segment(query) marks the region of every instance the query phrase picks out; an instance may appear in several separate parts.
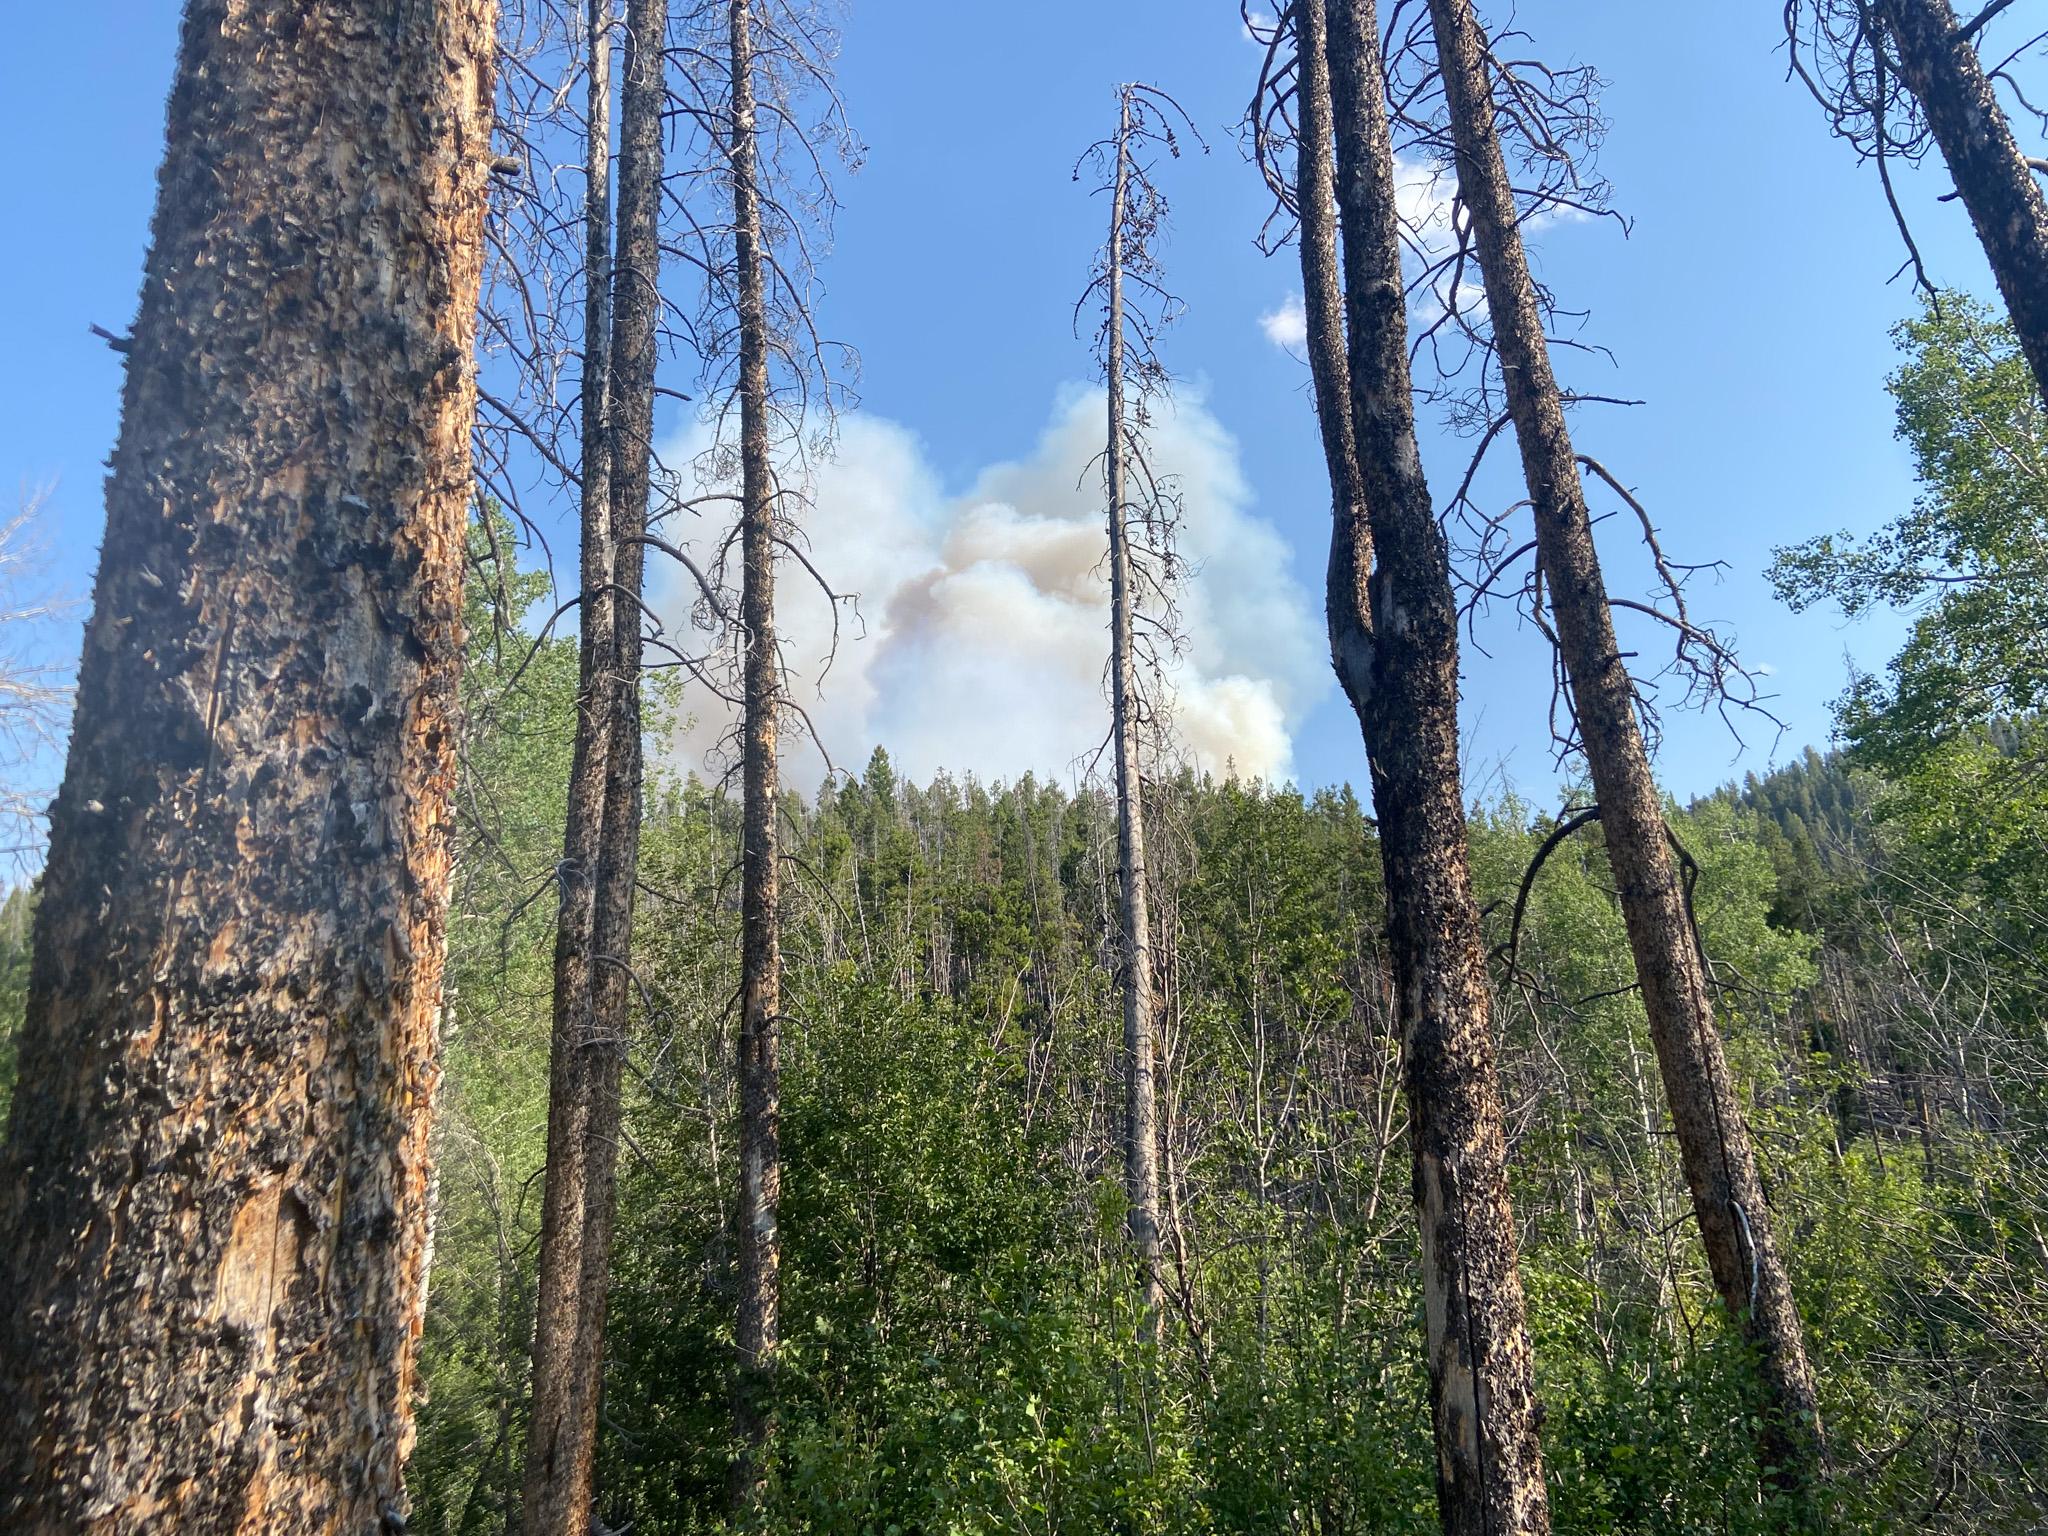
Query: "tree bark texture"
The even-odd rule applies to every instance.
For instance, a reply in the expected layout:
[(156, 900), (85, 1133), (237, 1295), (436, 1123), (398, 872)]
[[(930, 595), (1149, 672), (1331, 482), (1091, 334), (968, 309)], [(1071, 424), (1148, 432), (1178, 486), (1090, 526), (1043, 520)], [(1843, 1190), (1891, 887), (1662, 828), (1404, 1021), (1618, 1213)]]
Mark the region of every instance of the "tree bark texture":
[(740, 1162), (737, 1420), (742, 1447), (734, 1478), (735, 1505), (752, 1501), (764, 1475), (769, 1401), (779, 1337), (779, 1067), (780, 999), (778, 726), (780, 685), (775, 609), (777, 493), (769, 439), (769, 345), (756, 126), (751, 0), (730, 0), (731, 146), (739, 314), (743, 685), (742, 844), (742, 966), (740, 1060)]
[(1104, 458), (1112, 602), (1111, 683), (1118, 825), (1126, 1106), (1124, 1141), (1128, 1231), (1140, 1281), (1140, 1337), (1157, 1338), (1161, 1303), (1159, 1143), (1155, 1065), (1156, 1007), (1142, 807), (1132, 559), (1129, 544), (1123, 269), (1123, 241), (1130, 172), (1131, 104), (1127, 93), (1121, 104), (1106, 271), (1108, 310), (1106, 338), (1107, 438)]
[[(626, 71), (622, 96), (616, 264), (608, 260), (609, 232), (591, 228), (586, 347), (585, 467), (605, 474), (602, 506), (585, 491), (584, 602), (609, 634), (584, 646), (586, 664), (571, 793), (572, 821), (562, 881), (565, 928), (575, 901), (581, 953), (567, 954), (558, 930), (556, 1026), (551, 1069), (550, 1139), (536, 1323), (534, 1396), (523, 1494), (524, 1528), (533, 1533), (586, 1530), (593, 1502), (621, 1114), (621, 1074), (630, 1034), (631, 937), (641, 817), (643, 754), (640, 702), (641, 612), (659, 314), (659, 237), (667, 0), (630, 0), (626, 16)], [(609, 220), (608, 198), (600, 191), (608, 83), (592, 68), (592, 220)], [(596, 37), (609, 20), (606, 0), (593, 6), (593, 66), (602, 55)], [(592, 393), (603, 403), (593, 421)], [(593, 540), (604, 566), (591, 560)]]
[(1333, 499), (1332, 539), (1326, 578), (1326, 620), (1334, 668), (1356, 712), (1363, 708), (1372, 652), (1369, 581), (1372, 567), (1372, 540), (1351, 412), (1333, 139), (1334, 131), (1325, 0), (1298, 0), (1295, 21), (1297, 32), (1297, 117), (1296, 199), (1306, 321), (1306, 347)]
[(63, 787), (55, 803), (16, 1094), (0, 1165), (0, 1522), (9, 1532), (373, 1532), (400, 1523), (426, 1259), (428, 1151), (449, 870), (476, 315), (490, 149), (494, 11), (490, 0), (191, 0), (185, 10), (152, 235), (106, 496), (108, 520)]
[(1693, 1204), (1717, 1291), (1756, 1349), (1767, 1406), (1761, 1458), (1778, 1486), (1803, 1487), (1818, 1460), (1819, 1426), (1815, 1389), (1788, 1275), (1777, 1249), (1749, 1135), (1714, 1016), (1702, 952), (1670, 849), (1666, 820), (1637, 717), (1634, 685), (1620, 653), (1578, 467), (1551, 361), (1494, 119), (1488, 44), (1468, 0), (1430, 0), (1456, 150), (1459, 191), (1470, 218), (1505, 388), (1534, 510), (1538, 550), (1613, 873)]
[[(1335, 135), (1336, 206), (1341, 216), (1350, 418), (1357, 469), (1337, 476), (1331, 598), (1348, 609), (1331, 623), (1337, 673), (1357, 712), (1368, 750), (1389, 900), (1389, 934), (1405, 1035), (1404, 1084), (1410, 1107), (1414, 1189), (1422, 1240), (1428, 1359), (1440, 1516), (1447, 1536), (1498, 1536), (1549, 1531), (1529, 1336), (1506, 1173), (1506, 1148), (1490, 1021), (1490, 996), (1470, 875), (1459, 766), (1457, 620), (1446, 545), (1433, 511), (1415, 436), (1392, 154), (1373, 0), (1334, 0), (1327, 11), (1329, 116)], [(1319, 293), (1310, 314), (1331, 314), (1326, 236), (1314, 228), (1304, 243), (1304, 282)], [(1328, 416), (1342, 411), (1326, 338), (1312, 348), (1320, 410)], [(1319, 185), (1303, 203), (1311, 224), (1328, 213)], [(1345, 502), (1354, 493), (1370, 525), (1370, 546)], [(1359, 575), (1370, 559), (1366, 612), (1359, 612)], [(1323, 111), (1304, 102), (1304, 124)], [(1325, 437), (1342, 448), (1341, 425)]]
[(1891, 40), (1905, 84), (1915, 94), (1973, 223), (2041, 392), (2048, 398), (2048, 201), (2016, 139), (1972, 41), (1963, 37), (1950, 0), (1878, 0), (1874, 6)]
[(533, 1342), (532, 1391), (522, 1483), (522, 1530), (537, 1533), (568, 1529), (572, 1510), (588, 1508), (595, 1417), (594, 1386), (578, 1368), (584, 1318), (582, 1255), (592, 1141), (590, 1077), (598, 1056), (589, 982), (610, 731), (609, 692), (614, 663), (609, 426), (612, 238), (610, 144), (612, 117), (611, 0), (590, 0), (587, 90), (585, 312), (582, 362), (579, 641), (579, 699), (568, 796), (555, 942), (548, 1130)]

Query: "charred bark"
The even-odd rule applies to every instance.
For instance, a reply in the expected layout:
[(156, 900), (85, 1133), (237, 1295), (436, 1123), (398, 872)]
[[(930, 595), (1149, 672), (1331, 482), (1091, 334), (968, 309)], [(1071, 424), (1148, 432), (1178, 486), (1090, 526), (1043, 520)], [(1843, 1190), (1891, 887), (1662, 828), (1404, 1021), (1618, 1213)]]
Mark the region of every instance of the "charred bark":
[(2040, 390), (2048, 397), (2048, 204), (2029, 161), (2018, 145), (1977, 52), (1959, 24), (1949, 0), (1877, 0), (1874, 6), (1891, 38), (1901, 76), (1918, 101), (1971, 218)]
[[(1372, 0), (1302, 0), (1304, 53), (1327, 19), (1327, 100), (1323, 68), (1307, 60), (1302, 78), (1304, 270), (1316, 393), (1333, 467), (1332, 634), (1335, 668), (1360, 720), (1369, 759), (1389, 901), (1389, 935), (1406, 1044), (1404, 1082), (1410, 1109), (1416, 1207), (1421, 1228), (1429, 1372), (1440, 1517), (1449, 1536), (1549, 1531), (1530, 1345), (1506, 1175), (1506, 1149), (1490, 1022), (1490, 997), (1470, 876), (1459, 766), (1457, 620), (1445, 541), (1434, 515), (1415, 436), (1391, 140), (1382, 88), (1377, 18)], [(1340, 215), (1348, 343), (1336, 368), (1331, 216)], [(1326, 189), (1320, 138), (1334, 132), (1335, 197)], [(1344, 461), (1347, 412), (1353, 461)]]
[(494, 11), (488, 0), (418, 6), (393, 0), (191, 0), (185, 12), (154, 225), (106, 497), (108, 519), (64, 783), (54, 808), (14, 1107), (0, 1164), (0, 1236), (8, 1291), (0, 1347), (0, 1521), (10, 1532), (365, 1532), (399, 1523), (425, 1277), (428, 1153), (448, 885), (476, 313), (490, 149)]
[(778, 741), (780, 682), (775, 607), (777, 492), (770, 445), (769, 325), (760, 197), (751, 0), (730, 0), (731, 154), (739, 333), (743, 686), (742, 807), (742, 965), (739, 1061), (740, 1108), (739, 1299), (737, 1326), (736, 1418), (742, 1447), (732, 1480), (735, 1506), (750, 1504), (761, 1485), (779, 1329), (779, 1039), (780, 1035), (779, 788)]
[(1159, 1133), (1155, 1074), (1156, 1008), (1143, 821), (1133, 575), (1128, 522), (1123, 243), (1130, 170), (1131, 101), (1127, 90), (1121, 102), (1105, 273), (1108, 311), (1106, 338), (1107, 432), (1104, 465), (1111, 581), (1112, 642), (1111, 685), (1118, 827), (1126, 1107), (1124, 1141), (1128, 1231), (1140, 1281), (1140, 1337), (1157, 1339), (1161, 1303)]
[(1583, 747), (1596, 791), (1605, 839), (1696, 1216), (1718, 1293), (1756, 1349), (1767, 1404), (1761, 1458), (1773, 1481), (1789, 1491), (1804, 1486), (1818, 1465), (1820, 1442), (1815, 1390), (1788, 1275), (1776, 1246), (1749, 1136), (1714, 1016), (1702, 953), (1667, 841), (1667, 827), (1636, 712), (1635, 687), (1620, 652), (1576, 458), (1554, 374), (1494, 117), (1488, 45), (1468, 0), (1430, 0), (1455, 145), (1460, 196), (1469, 216), (1509, 408), (1534, 509), (1538, 549)]
[[(630, 0), (626, 17), (626, 67), (621, 112), (616, 265), (603, 259), (610, 234), (591, 227), (586, 379), (596, 381), (600, 404), (594, 421), (590, 388), (585, 394), (585, 609), (608, 633), (584, 642), (584, 683), (571, 788), (571, 843), (565, 849), (562, 929), (558, 930), (556, 1027), (551, 1068), (550, 1139), (536, 1323), (535, 1385), (523, 1498), (525, 1530), (577, 1532), (587, 1527), (593, 1500), (621, 1113), (621, 1072), (631, 1030), (631, 937), (642, 804), (641, 619), (659, 309), (659, 235), (668, 0)], [(607, 88), (598, 38), (609, 4), (592, 5), (591, 222), (608, 219), (608, 198), (601, 190)], [(573, 900), (579, 903), (580, 953), (563, 954)], [(601, 505), (592, 499), (591, 472), (603, 474)], [(581, 987), (561, 1008), (565, 978)]]

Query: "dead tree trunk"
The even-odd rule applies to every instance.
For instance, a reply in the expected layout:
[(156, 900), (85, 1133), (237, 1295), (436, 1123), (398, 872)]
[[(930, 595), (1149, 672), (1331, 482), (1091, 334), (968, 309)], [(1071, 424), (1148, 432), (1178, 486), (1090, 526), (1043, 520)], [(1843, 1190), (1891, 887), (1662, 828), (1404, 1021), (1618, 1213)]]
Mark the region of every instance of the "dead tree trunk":
[[(1327, 15), (1326, 62), (1305, 57), (1326, 16), (1319, 0), (1301, 0), (1304, 265), (1305, 307), (1324, 333), (1310, 342), (1318, 404), (1333, 465), (1332, 638), (1336, 672), (1359, 717), (1368, 752), (1389, 901), (1389, 938), (1400, 996), (1417, 1209), (1421, 1227), (1429, 1370), (1440, 1514), (1447, 1536), (1498, 1536), (1549, 1531), (1531, 1353), (1507, 1184), (1505, 1136), (1495, 1070), (1488, 983), (1470, 879), (1458, 749), (1457, 619), (1445, 541), (1434, 515), (1415, 436), (1392, 153), (1373, 0), (1336, 0)], [(1348, 344), (1337, 370), (1330, 215), (1340, 212)], [(1321, 144), (1334, 131), (1334, 204)], [(1346, 412), (1355, 459), (1344, 463)]]
[(571, 1529), (574, 1512), (588, 1510), (596, 1417), (589, 1351), (582, 1347), (587, 1307), (582, 1293), (589, 1168), (593, 1155), (593, 1074), (598, 1067), (590, 978), (610, 727), (609, 697), (614, 669), (609, 405), (610, 383), (612, 0), (590, 0), (588, 11), (585, 304), (581, 390), (580, 683), (556, 924), (548, 1131), (533, 1344), (533, 1386), (522, 1487), (522, 1529), (534, 1533)]
[(593, 1318), (589, 1350), (601, 1370), (605, 1292), (610, 1268), (620, 1130), (620, 1082), (630, 1034), (634, 981), (631, 949), (643, 809), (642, 602), (653, 465), (654, 402), (661, 321), (660, 238), (669, 0), (629, 0), (626, 12), (626, 70), (621, 105), (617, 256), (614, 272), (610, 411), (615, 657), (606, 776), (606, 802), (592, 943), (592, 1014), (604, 1068), (592, 1130), (593, 1147), (603, 1153), (593, 1173), (585, 1248), (585, 1288)]
[(1112, 600), (1111, 690), (1117, 798), (1126, 1103), (1124, 1142), (1128, 1232), (1139, 1272), (1141, 1309), (1140, 1337), (1157, 1338), (1161, 1300), (1159, 1219), (1160, 1190), (1155, 1072), (1156, 1010), (1142, 807), (1132, 556), (1129, 545), (1126, 439), (1123, 237), (1130, 178), (1131, 101), (1127, 90), (1121, 100), (1106, 268), (1108, 315), (1106, 338), (1107, 436), (1104, 461)]
[(1372, 539), (1351, 411), (1333, 143), (1334, 130), (1325, 0), (1299, 0), (1296, 11), (1298, 129), (1295, 186), (1306, 323), (1306, 346), (1333, 500), (1332, 540), (1326, 576), (1326, 620), (1334, 668), (1363, 724), (1362, 702), (1372, 663), (1371, 599)]
[(2048, 397), (2048, 205), (2028, 158), (2021, 152), (1972, 41), (1959, 24), (1949, 0), (1877, 0), (1874, 6), (1891, 38), (1901, 76), (1918, 101), (1973, 222), (2040, 390)]
[(739, 1272), (737, 1419), (742, 1448), (733, 1479), (736, 1506), (753, 1500), (763, 1476), (769, 1400), (779, 1337), (779, 1084), (780, 976), (778, 723), (780, 684), (775, 605), (777, 493), (770, 448), (769, 335), (760, 197), (751, 0), (730, 0), (731, 131), (730, 146), (738, 300), (742, 574), (743, 718)]
[(494, 10), (488, 0), (422, 7), (393, 0), (192, 0), (186, 8), (149, 256), (106, 497), (108, 519), (64, 784), (54, 809), (16, 1093), (0, 1170), (0, 1240), (8, 1297), (0, 1332), (0, 1524), (11, 1532), (364, 1532), (400, 1521), (424, 1283), (428, 1145), (451, 843), (456, 697), (474, 386), (471, 368), (490, 149)]
[(1787, 1272), (1775, 1244), (1749, 1137), (1714, 1017), (1701, 950), (1669, 847), (1666, 822), (1636, 713), (1635, 687), (1620, 653), (1579, 471), (1554, 374), (1494, 118), (1489, 47), (1468, 0), (1430, 0), (1455, 147), (1460, 198), (1468, 211), (1506, 394), (1534, 507), (1538, 551), (1625, 923), (1699, 1226), (1720, 1297), (1756, 1348), (1768, 1401), (1762, 1459), (1776, 1484), (1803, 1487), (1819, 1458), (1819, 1427), (1814, 1387)]
[(630, 1024), (630, 960), (643, 778), (640, 699), (641, 616), (659, 307), (659, 237), (667, 0), (629, 0), (626, 19), (626, 75), (622, 101), (616, 265), (609, 260), (609, 197), (604, 180), (609, 111), (608, 0), (593, 3), (584, 421), (584, 669), (556, 956), (557, 1008), (551, 1067), (550, 1138), (535, 1335), (535, 1383), (522, 1504), (527, 1532), (581, 1532), (592, 1510), (616, 1187), (621, 1077)]

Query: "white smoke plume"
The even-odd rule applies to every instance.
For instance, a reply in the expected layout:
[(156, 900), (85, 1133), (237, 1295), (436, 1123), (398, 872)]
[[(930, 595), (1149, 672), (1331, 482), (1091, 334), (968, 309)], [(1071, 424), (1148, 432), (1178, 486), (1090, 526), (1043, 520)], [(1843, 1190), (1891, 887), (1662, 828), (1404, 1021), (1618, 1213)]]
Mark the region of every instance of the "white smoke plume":
[[(809, 558), (839, 591), (859, 594), (859, 623), (843, 608), (838, 653), (831, 661), (832, 606), (798, 563), (783, 563), (778, 608), (795, 699), (808, 715), (833, 766), (857, 772), (877, 744), (917, 779), (945, 770), (991, 781), (1033, 772), (1068, 781), (1108, 735), (1103, 679), (1109, 634), (1099, 467), (1091, 467), (1103, 430), (1100, 389), (1067, 388), (1029, 456), (983, 469), (964, 495), (947, 496), (911, 432), (888, 420), (856, 414), (844, 420), (836, 453), (814, 467), (813, 505), (804, 519)], [(1180, 547), (1195, 569), (1180, 595), (1187, 654), (1169, 673), (1175, 733), (1185, 753), (1201, 770), (1281, 781), (1292, 773), (1292, 731), (1328, 683), (1313, 605), (1289, 571), (1289, 550), (1271, 526), (1253, 516), (1234, 440), (1196, 397), (1159, 402), (1151, 441), (1155, 469), (1178, 480), (1184, 520)], [(729, 764), (719, 745), (733, 723), (730, 705), (693, 683), (670, 747), (676, 764), (714, 780)], [(652, 597), (672, 632), (684, 631), (695, 588), (688, 575), (654, 555)], [(823, 779), (827, 763), (794, 721), (784, 730), (784, 782), (809, 794)], [(701, 527), (667, 530), (701, 559), (717, 537), (710, 513)], [(701, 439), (679, 445), (667, 461), (686, 462)]]

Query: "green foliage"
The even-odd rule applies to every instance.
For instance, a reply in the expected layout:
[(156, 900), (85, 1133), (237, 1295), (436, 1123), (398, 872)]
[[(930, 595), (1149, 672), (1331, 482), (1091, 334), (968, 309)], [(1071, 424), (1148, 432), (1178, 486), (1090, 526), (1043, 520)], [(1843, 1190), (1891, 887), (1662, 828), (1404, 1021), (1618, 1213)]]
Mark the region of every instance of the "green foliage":
[[(1041, 784), (909, 783), (882, 755), (808, 807), (792, 801), (783, 1139), (784, 1342), (768, 1498), (754, 1523), (774, 1532), (1428, 1532), (1436, 1523), (1399, 1067), (1373, 827), (1348, 791), (1315, 796), (1181, 777), (1151, 790), (1164, 1007), (1169, 1328), (1156, 1351), (1136, 1344), (1117, 1175), (1118, 1016), (1111, 986), (1115, 827), (1106, 801)], [(1500, 1015), (1517, 1200), (1560, 1531), (1768, 1533), (1803, 1528), (1758, 1491), (1752, 1370), (1698, 1259), (1597, 826), (1566, 843), (1536, 882)], [(643, 982), (611, 1312), (602, 1507), (645, 1532), (724, 1529), (731, 1380), (736, 807), (716, 790), (684, 782), (651, 797), (635, 960)], [(1966, 1285), (1984, 1230), (1941, 1215), (1934, 1183), (1892, 1137), (1881, 1169), (1845, 1126), (1844, 1087), (1869, 1075), (1842, 1047), (1818, 1056), (1821, 931), (1781, 920), (1784, 872), (1768, 839), (1785, 807), (1757, 794), (1674, 811), (1738, 1069), (1811, 1316), (1829, 1413), (1859, 1445), (1914, 1439), (1835, 1513), (1837, 1530), (1890, 1529), (1939, 1468), (1912, 1453), (1939, 1415), (1898, 1351), (1922, 1285)], [(531, 1211), (499, 1228), (475, 1176), (445, 1194), (443, 1269), (429, 1341), (433, 1393), (414, 1476), (431, 1530), (496, 1523), (517, 1469), (490, 1459), (502, 1431), (516, 1445)], [(515, 950), (475, 952), (503, 1053), (451, 1063), (451, 1075), (481, 1072), (504, 1176), (533, 1176), (544, 1103), (544, 993)], [(1474, 820), (1474, 862), (1495, 942), (1547, 821), (1510, 800)], [(1812, 823), (1868, 838), (1863, 786), (1804, 787)], [(1885, 1222), (1924, 1234), (1880, 1259), (1853, 1238)]]
[[(1436, 1522), (1399, 1064), (1373, 827), (1349, 792), (1301, 795), (1182, 776), (1150, 790), (1162, 976), (1169, 1325), (1157, 1350), (1138, 1346), (1120, 1230), (1118, 1012), (1111, 976), (1115, 825), (1106, 801), (1039, 783), (905, 782), (880, 752), (862, 775), (788, 810), (793, 858), (786, 900), (784, 1339), (768, 1496), (752, 1527), (799, 1533), (1431, 1532)], [(1886, 1035), (1860, 997), (1903, 991), (1870, 939), (1871, 857), (1906, 857), (1909, 822), (1871, 823), (1898, 788), (1821, 759), (1672, 816), (1698, 874), (1694, 902), (1841, 1454), (1875, 1468), (1840, 1485), (1828, 1529), (1867, 1531), (2024, 1530), (2043, 1502), (1999, 1471), (2007, 1452), (1953, 1438), (1954, 1404), (1999, 1393), (2033, 1413), (2024, 1371), (2048, 1333), (2048, 1284), (2030, 1253), (2043, 1206), (2023, 1138), (1989, 1132), (1976, 1072), (1971, 1122), (1924, 1065), (1936, 1017)], [(1752, 1369), (1699, 1260), (1597, 825), (1561, 846), (1535, 884), (1499, 1012), (1516, 1199), (1559, 1532), (1790, 1534), (1812, 1528), (1760, 1492)], [(418, 1529), (500, 1530), (515, 1492), (545, 1089), (548, 903), (527, 904), (559, 840), (561, 751), (574, 701), (574, 658), (561, 641), (526, 669), (479, 661), (470, 762), (491, 834), (466, 833), (442, 1150), (442, 1214), (415, 1485)], [(731, 1438), (737, 806), (689, 781), (650, 795), (635, 964), (644, 987), (629, 1089), (600, 1483), (605, 1518), (643, 1532), (723, 1531)], [(1508, 800), (1473, 820), (1473, 863), (1495, 943), (1547, 820)], [(1788, 920), (1788, 882), (1804, 872), (1827, 895)], [(2015, 1455), (2033, 1453), (2024, 1420), (1990, 1410)], [(1912, 1069), (1935, 1105), (1932, 1131), (1911, 1115)], [(1812, 857), (1785, 860), (1793, 828)]]
[(554, 903), (550, 879), (561, 849), (577, 681), (576, 640), (528, 632), (548, 592), (545, 575), (516, 569), (510, 520), (487, 508), (472, 522), (466, 599), (467, 651), (462, 689), (465, 729), (458, 794), (458, 839), (442, 1029), (444, 1072), (434, 1139), (438, 1200), (422, 1373), (429, 1389), (418, 1416), (414, 1527), (451, 1533), (506, 1529), (507, 1512), (516, 1508), (530, 1339), (534, 1249), (545, 1141)]
[[(866, 1533), (1426, 1533), (1437, 1528), (1400, 1069), (1374, 829), (1355, 799), (1179, 777), (1149, 790), (1162, 970), (1168, 1325), (1157, 1348), (1137, 1342), (1118, 1173), (1119, 1016), (1113, 987), (1114, 821), (1106, 800), (1040, 783), (904, 782), (880, 752), (862, 777), (788, 808), (793, 855), (786, 910), (784, 1340), (763, 1532)], [(1696, 871), (1695, 910), (1842, 1468), (1822, 1517), (1831, 1534), (2036, 1531), (2048, 1509), (2048, 1044), (2043, 1043), (2034, 733), (2028, 721), (1961, 733), (1898, 780), (1819, 757), (1671, 816)], [(1817, 1527), (1768, 1498), (1755, 1458), (1754, 1372), (1700, 1262), (1596, 823), (1560, 846), (1534, 884), (1497, 1010), (1513, 1181), (1558, 1532), (1791, 1536)], [(503, 521), (476, 528), (458, 870), (451, 920), (434, 1275), (423, 1353), (412, 1528), (440, 1533), (503, 1531), (516, 1513), (547, 1083), (553, 900), (577, 682), (574, 640), (532, 633), (543, 584), (511, 566)], [(714, 787), (662, 780), (649, 796), (600, 1481), (606, 1521), (647, 1533), (726, 1530), (732, 1375), (737, 807)], [(1549, 819), (1506, 799), (1472, 820), (1473, 868), (1495, 945)], [(19, 1023), (30, 896), (0, 907), (0, 1041)]]
[(1816, 1087), (1832, 1083), (1830, 1117), (1779, 1115), (1797, 1177), (1812, 1191), (1800, 1207), (1808, 1238), (1793, 1251), (1824, 1378), (1835, 1383), (1835, 1431), (1863, 1450), (1849, 1502), (1872, 1529), (2033, 1530), (2044, 1517), (2048, 1377), (2048, 1036), (2048, 863), (2048, 740), (2040, 710), (2048, 690), (2048, 426), (2034, 380), (2004, 319), (1961, 295), (1944, 295), (1899, 333), (1909, 358), (1890, 383), (1924, 489), (1913, 511), (1864, 544), (1826, 538), (1780, 553), (1773, 577), (1795, 607), (1831, 599), (1853, 614), (1880, 603), (1920, 610), (1887, 679), (1860, 678), (1840, 706), (1850, 760), (1801, 777), (1818, 788), (1846, 765), (1855, 795), (1850, 836), (1810, 839), (1850, 851), (1816, 882), (1793, 861), (1779, 859), (1780, 910), (1800, 912), (1825, 941), (1823, 977), (1807, 1004), (1814, 1054), (1804, 1073)]
[(2048, 422), (2032, 372), (2005, 317), (1965, 295), (1949, 293), (1930, 299), (1922, 315), (1899, 326), (1896, 339), (1909, 357), (1889, 382), (1898, 410), (1898, 432), (1913, 454), (1923, 493), (1910, 511), (1867, 540), (1832, 534), (1778, 552), (1771, 579), (1795, 610), (1831, 600), (1852, 616), (1878, 605), (1923, 609), (1886, 678), (1860, 677), (1842, 704), (1843, 728), (1870, 763), (1903, 770), (1965, 729), (2038, 708), (2048, 700)]

